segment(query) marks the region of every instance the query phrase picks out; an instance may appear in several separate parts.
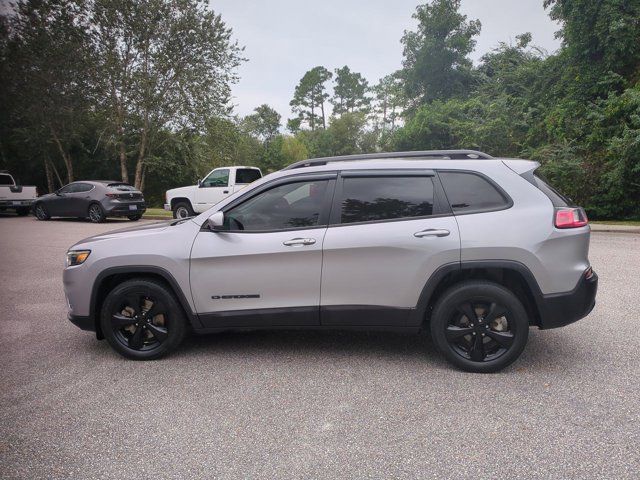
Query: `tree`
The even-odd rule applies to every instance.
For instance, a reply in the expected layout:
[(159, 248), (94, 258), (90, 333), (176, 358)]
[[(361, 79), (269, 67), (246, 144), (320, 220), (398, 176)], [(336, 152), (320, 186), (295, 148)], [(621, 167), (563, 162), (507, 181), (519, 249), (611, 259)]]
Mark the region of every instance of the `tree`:
[(240, 48), (231, 39), (231, 29), (205, 4), (196, 0), (145, 0), (141, 2), (131, 2), (127, 0), (95, 0), (92, 19), (94, 44), (99, 60), (99, 72), (109, 114), (108, 118), (118, 151), (122, 181), (128, 181), (128, 150), (126, 130), (135, 130), (135, 187), (143, 185), (145, 158), (156, 134), (162, 127), (182, 125), (202, 126), (203, 120), (213, 115), (226, 115), (229, 111), (230, 83), (236, 81), (234, 70), (242, 61)]
[(269, 143), (279, 132), (281, 124), (281, 115), (274, 109), (266, 104), (263, 104), (253, 110), (255, 113), (245, 117), (243, 121), (244, 126), (247, 131), (258, 138), (264, 143)]
[(346, 64), (344, 67), (335, 69), (334, 90), (334, 94), (331, 100), (334, 115), (339, 115), (349, 112), (351, 113), (368, 108), (369, 100), (366, 95), (368, 91), (368, 82), (360, 73), (352, 72)]
[(402, 41), (404, 47), (403, 74), (407, 96), (415, 102), (423, 103), (435, 100), (445, 100), (452, 97), (468, 94), (474, 78), (472, 64), (468, 56), (473, 51), (475, 44), (474, 37), (480, 33), (481, 23), (477, 20), (467, 21), (467, 17), (459, 13), (460, 0), (435, 0), (430, 3), (418, 6), (413, 16), (418, 22), (417, 31), (405, 31)]
[[(317, 126), (317, 110), (320, 109), (322, 122), (322, 128), (326, 128), (326, 121), (324, 107), (324, 102), (330, 97), (326, 90), (326, 82), (332, 78), (332, 73), (328, 71), (325, 67), (317, 66), (306, 72), (296, 87), (294, 92), (294, 96), (290, 103), (294, 113), (298, 113), (301, 122), (306, 121), (313, 132)], [(290, 125), (295, 127), (295, 122)]]
[(383, 133), (389, 130), (394, 131), (406, 105), (406, 97), (404, 93), (404, 85), (399, 71), (382, 78), (373, 88), (375, 102), (374, 111), (377, 126), (378, 124)]
[[(80, 133), (89, 105), (92, 89), (90, 72), (92, 67), (90, 47), (85, 23), (83, 3), (72, 0), (58, 1), (29, 1), (17, 4), (17, 11), (5, 20), (5, 36), (3, 62), (7, 93), (7, 102), (14, 106), (11, 110), (12, 120), (22, 126), (18, 131), (24, 142), (51, 142), (63, 162), (66, 172), (66, 181), (71, 182), (75, 179), (72, 151), (81, 144)], [(49, 180), (52, 180), (52, 170), (57, 170), (51, 160), (44, 156), (44, 164)], [(50, 189), (53, 182), (48, 181)]]

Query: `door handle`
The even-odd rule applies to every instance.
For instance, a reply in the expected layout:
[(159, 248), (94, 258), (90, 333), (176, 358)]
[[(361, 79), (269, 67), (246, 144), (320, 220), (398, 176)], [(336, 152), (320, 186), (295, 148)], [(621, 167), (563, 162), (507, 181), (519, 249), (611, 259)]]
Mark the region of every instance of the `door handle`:
[(288, 246), (293, 246), (295, 247), (307, 245), (312, 245), (316, 243), (316, 240), (312, 238), (293, 238), (295, 239), (288, 240), (283, 242), (283, 245)]
[(444, 229), (428, 229), (414, 233), (414, 236), (418, 238), (427, 237), (444, 237), (449, 235), (451, 231)]
[(224, 194), (228, 194), (230, 192), (228, 190), (224, 190), (223, 192)]

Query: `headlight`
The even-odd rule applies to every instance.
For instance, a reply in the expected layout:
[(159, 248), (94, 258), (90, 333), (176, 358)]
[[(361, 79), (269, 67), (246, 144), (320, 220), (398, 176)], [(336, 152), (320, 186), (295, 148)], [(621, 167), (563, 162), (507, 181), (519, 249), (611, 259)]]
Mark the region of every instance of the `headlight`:
[(67, 267), (71, 266), (75, 266), (83, 264), (89, 256), (91, 252), (90, 250), (71, 250), (67, 252), (67, 256), (66, 261)]

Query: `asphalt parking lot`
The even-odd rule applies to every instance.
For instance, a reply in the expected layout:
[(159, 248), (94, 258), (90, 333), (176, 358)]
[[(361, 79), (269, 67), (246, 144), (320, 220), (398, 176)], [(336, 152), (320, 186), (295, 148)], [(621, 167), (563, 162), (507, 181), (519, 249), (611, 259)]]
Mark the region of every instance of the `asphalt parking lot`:
[(598, 302), (590, 317), (565, 328), (549, 331), (531, 330), (528, 347), (518, 362), (499, 374), (477, 375), (455, 371), (435, 353), (427, 337), (384, 333), (324, 332), (273, 332), (229, 333), (188, 339), (176, 354), (156, 362), (130, 362), (67, 321), (61, 276), (65, 251), (75, 240), (131, 224), (125, 220), (96, 225), (79, 221), (38, 222), (32, 217), (21, 218), (0, 216), (0, 478), (501, 478), (638, 478), (640, 463), (640, 234), (593, 233), (590, 258), (600, 278)]

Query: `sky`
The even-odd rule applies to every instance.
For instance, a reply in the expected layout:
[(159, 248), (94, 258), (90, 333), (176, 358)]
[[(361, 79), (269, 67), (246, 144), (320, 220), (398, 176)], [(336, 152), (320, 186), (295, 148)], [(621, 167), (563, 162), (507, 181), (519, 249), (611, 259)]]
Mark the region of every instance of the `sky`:
[[(331, 70), (347, 65), (354, 71), (362, 73), (371, 85), (401, 67), (402, 47), (400, 40), (405, 30), (415, 30), (416, 22), (411, 17), (420, 0), (322, 0), (313, 2), (302, 0), (211, 0), (211, 6), (233, 30), (233, 35), (240, 45), (245, 47), (244, 55), (248, 60), (238, 70), (241, 80), (232, 88), (235, 113), (244, 117), (260, 104), (266, 103), (273, 107), (282, 115), (283, 123), (292, 116), (289, 105), (295, 86), (306, 71), (320, 64)], [(551, 53), (559, 47), (559, 41), (553, 37), (559, 26), (550, 19), (542, 5), (544, 0), (462, 0), (461, 12), (471, 19), (480, 19), (482, 27), (472, 59), (476, 62), (483, 54), (492, 50), (500, 41), (515, 42), (516, 34), (532, 32), (533, 43)]]

